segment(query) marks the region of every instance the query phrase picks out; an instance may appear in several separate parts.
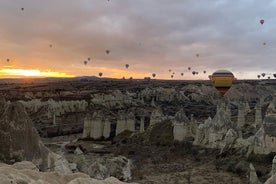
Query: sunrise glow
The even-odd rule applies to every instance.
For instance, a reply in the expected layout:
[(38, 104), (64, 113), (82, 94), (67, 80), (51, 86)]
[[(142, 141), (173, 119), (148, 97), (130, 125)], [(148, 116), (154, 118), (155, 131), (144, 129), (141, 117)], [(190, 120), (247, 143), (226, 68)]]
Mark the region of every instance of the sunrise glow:
[(35, 69), (19, 69), (5, 68), (0, 70), (0, 77), (12, 76), (19, 77), (74, 77), (74, 75), (72, 75), (64, 73), (58, 72), (46, 71), (42, 71)]

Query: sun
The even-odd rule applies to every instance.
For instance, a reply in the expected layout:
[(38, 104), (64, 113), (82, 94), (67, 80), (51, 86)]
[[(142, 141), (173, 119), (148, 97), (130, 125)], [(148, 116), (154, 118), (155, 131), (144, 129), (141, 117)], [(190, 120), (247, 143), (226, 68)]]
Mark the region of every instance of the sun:
[(35, 77), (64, 77), (62, 78), (74, 77), (74, 75), (72, 75), (60, 72), (45, 71), (41, 71), (37, 69), (23, 69), (7, 68), (3, 68), (1, 69), (0, 70), (0, 77)]

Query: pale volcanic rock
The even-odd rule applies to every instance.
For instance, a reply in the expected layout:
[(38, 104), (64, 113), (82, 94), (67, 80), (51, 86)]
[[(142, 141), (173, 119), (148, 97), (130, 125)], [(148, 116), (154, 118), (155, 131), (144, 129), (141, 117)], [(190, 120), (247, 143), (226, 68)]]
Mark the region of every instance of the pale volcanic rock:
[[(199, 125), (197, 131), (195, 139), (194, 144), (199, 145), (204, 145), (208, 147), (215, 148), (224, 148), (226, 143), (228, 144), (234, 140), (236, 134), (234, 130), (229, 129), (233, 129), (233, 125), (231, 121), (228, 117), (224, 110), (224, 107), (221, 108), (219, 108), (214, 118), (213, 119), (209, 118), (205, 122), (204, 124)], [(228, 133), (228, 140), (224, 140), (227, 133)]]
[(92, 105), (98, 105), (103, 106), (110, 109), (113, 108), (121, 108), (125, 106), (133, 106), (137, 105), (137, 100), (133, 99), (135, 95), (130, 93), (129, 92), (125, 94), (123, 93), (119, 90), (112, 90), (114, 91), (109, 91), (109, 93), (100, 93), (92, 94), (91, 97), (91, 101)]
[(36, 167), (30, 163), (18, 163), (25, 166), (26, 164), (26, 168), (22, 167), (19, 169), (15, 167), (17, 166), (11, 165), (0, 165), (0, 182), (1, 184), (22, 183), (29, 183), (50, 184), (124, 184), (124, 183), (113, 177), (106, 178), (105, 180), (98, 180), (91, 178), (87, 175), (82, 173), (68, 174), (60, 174), (53, 172), (39, 172), (35, 169), (30, 169), (30, 165), (32, 165), (32, 167)]
[(36, 130), (33, 126), (32, 122), (28, 116), (23, 106), (20, 102), (15, 102), (10, 104), (6, 104), (4, 111), (1, 115), (0, 122), (0, 159), (7, 163), (11, 163), (24, 160), (31, 161), (42, 171), (50, 170), (54, 171), (54, 170), (58, 171), (62, 173), (71, 173), (67, 161), (62, 157), (48, 150), (41, 141), (39, 136)]
[(191, 126), (190, 122), (185, 113), (182, 107), (175, 115), (173, 122), (174, 126), (173, 132), (174, 138), (174, 140), (181, 141), (182, 141), (188, 136), (191, 134)]
[(250, 163), (249, 168), (250, 172), (249, 170), (250, 174), (249, 172), (250, 176), (250, 179), (249, 177), (250, 184), (261, 184), (261, 182), (260, 182), (256, 173), (256, 171), (253, 165)]

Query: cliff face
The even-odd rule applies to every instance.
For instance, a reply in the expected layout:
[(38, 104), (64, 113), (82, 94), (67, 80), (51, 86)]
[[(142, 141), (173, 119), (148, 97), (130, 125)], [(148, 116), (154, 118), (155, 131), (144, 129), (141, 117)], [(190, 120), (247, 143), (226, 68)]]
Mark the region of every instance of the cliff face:
[(26, 113), (22, 104), (17, 102), (10, 104), (6, 104), (0, 118), (0, 134), (1, 148), (0, 146), (1, 159), (5, 161), (30, 160), (34, 158), (39, 157), (45, 152), (40, 144), (39, 137), (36, 131), (33, 127), (33, 125), (31, 121)]
[(25, 160), (33, 162), (39, 169), (44, 171), (49, 170), (58, 170), (64, 173), (70, 172), (66, 165), (66, 161), (59, 156), (53, 153), (47, 149), (41, 141), (39, 136), (35, 128), (33, 128), (33, 124), (26, 112), (23, 105), (19, 102), (7, 103), (3, 100), (1, 101), (0, 130), (0, 160), (6, 163), (12, 163)]

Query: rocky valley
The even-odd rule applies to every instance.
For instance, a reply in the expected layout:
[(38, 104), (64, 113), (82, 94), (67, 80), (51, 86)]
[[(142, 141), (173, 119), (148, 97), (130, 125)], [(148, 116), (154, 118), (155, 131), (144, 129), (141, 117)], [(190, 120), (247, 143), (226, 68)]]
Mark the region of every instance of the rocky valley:
[(229, 183), (242, 184), (249, 183), (254, 184), (275, 182), (276, 162), (276, 100), (276, 80), (238, 80), (224, 96), (220, 95), (209, 81), (145, 80), (125, 80), (86, 78), (75, 78), (73, 79), (37, 79), (0, 81), (1, 106), (0, 111), (0, 150), (1, 170), (0, 179), (1, 183), (33, 183), (37, 182), (44, 183), (79, 183), (165, 183), (180, 184)]

